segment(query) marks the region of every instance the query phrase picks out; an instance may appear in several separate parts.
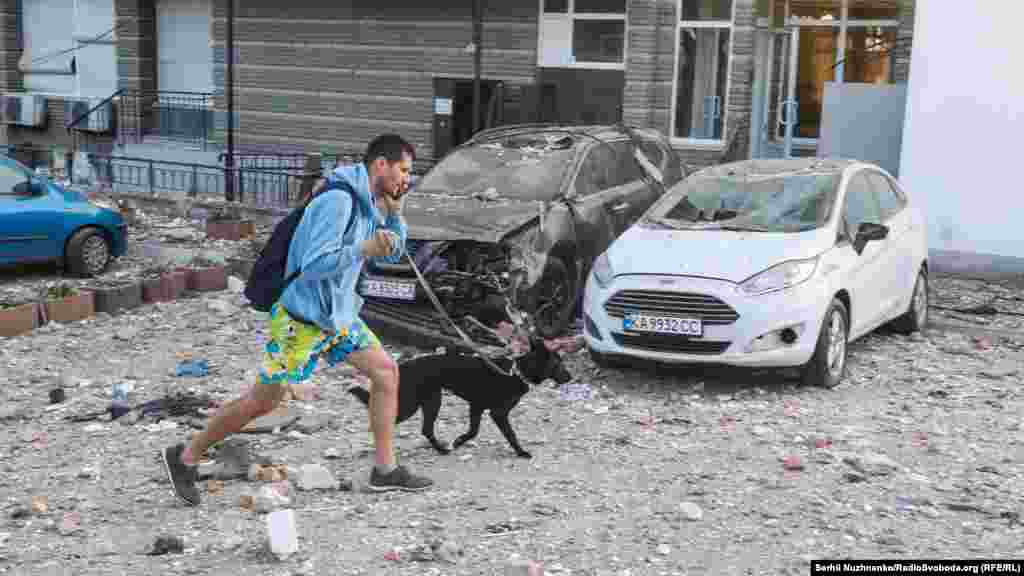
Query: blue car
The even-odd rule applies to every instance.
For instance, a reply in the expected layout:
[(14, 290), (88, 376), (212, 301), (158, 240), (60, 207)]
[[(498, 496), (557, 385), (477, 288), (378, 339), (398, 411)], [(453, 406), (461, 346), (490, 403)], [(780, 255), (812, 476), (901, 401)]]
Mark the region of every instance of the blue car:
[(76, 276), (89, 277), (97, 275), (105, 271), (113, 259), (122, 256), (127, 250), (127, 224), (119, 213), (94, 204), (77, 192), (67, 190), (46, 178), (35, 175), (29, 168), (8, 156), (0, 155), (0, 265), (6, 265), (45, 261), (58, 261), (64, 265), (65, 270)]

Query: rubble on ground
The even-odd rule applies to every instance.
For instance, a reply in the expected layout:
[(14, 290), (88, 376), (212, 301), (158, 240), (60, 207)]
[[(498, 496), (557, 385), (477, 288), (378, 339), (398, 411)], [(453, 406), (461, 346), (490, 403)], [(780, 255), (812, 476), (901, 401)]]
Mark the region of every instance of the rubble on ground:
[[(806, 574), (811, 559), (886, 557), (1014, 557), (1024, 553), (1022, 437), (1024, 338), (936, 330), (904, 337), (881, 330), (852, 345), (847, 379), (835, 390), (803, 389), (776, 373), (690, 369), (600, 370), (582, 350), (566, 360), (576, 381), (561, 388), (548, 383), (533, 388), (511, 414), (513, 429), (533, 459), (518, 459), (491, 421), (484, 418), (478, 438), (442, 457), (420, 436), (420, 415), (398, 426), (399, 462), (437, 481), (428, 493), (373, 494), (362, 489), (374, 460), (366, 409), (344, 391), (359, 380), (349, 366), (316, 372), (310, 393), (294, 393), (275, 421), (215, 446), (202, 463), (201, 507), (186, 508), (171, 494), (158, 450), (188, 438), (217, 408), (254, 385), (267, 330), (263, 315), (245, 306), (241, 295), (229, 289), (62, 325), (51, 324), (20, 337), (0, 340), (0, 394), (0, 572), (147, 573), (229, 573), (450, 575), (475, 574)], [(991, 303), (997, 314), (938, 311), (932, 317), (987, 318), (990, 324), (1012, 330), (1023, 292), (1006, 286), (938, 278), (932, 280), (933, 305), (960, 310)], [(447, 393), (436, 428), (440, 440), (451, 441), (468, 427), (468, 407)], [(129, 413), (110, 419), (115, 385), (125, 384)], [(43, 274), (28, 279), (3, 277), (3, 288), (53, 280)], [(419, 350), (384, 343), (397, 357), (414, 357)], [(162, 246), (169, 241), (163, 227), (151, 225)]]
[[(168, 554), (185, 573), (246, 570), (272, 560), (299, 572), (310, 562), (330, 574), (473, 574), (482, 569), (497, 573), (543, 565), (544, 574), (718, 573), (723, 566), (801, 575), (810, 559), (838, 557), (1004, 557), (1021, 553), (1020, 505), (1024, 484), (1019, 416), (1024, 407), (1017, 377), (992, 367), (1022, 365), (1021, 341), (933, 331), (908, 337), (879, 332), (852, 346), (848, 380), (833, 391), (796, 388), (775, 374), (689, 371), (629, 371), (597, 369), (582, 351), (568, 359), (579, 386), (568, 391), (547, 383), (529, 392), (510, 417), (517, 434), (535, 458), (521, 462), (487, 419), (478, 437), (450, 456), (438, 456), (419, 434), (419, 416), (399, 426), (399, 461), (438, 481), (428, 494), (377, 495), (350, 487), (364, 483), (373, 459), (365, 409), (343, 392), (356, 378), (347, 367), (316, 374), (319, 400), (291, 399), (291, 408), (324, 417), (328, 424), (311, 434), (295, 434), (295, 426), (242, 436), (251, 465), (278, 471), (204, 479), (202, 507), (183, 508), (170, 492), (156, 451), (194, 431), (186, 418), (74, 422), (66, 416), (109, 405), (113, 383), (131, 381), (133, 403), (190, 393), (226, 402), (252, 384), (266, 326), (243, 307), (231, 318), (208, 314), (209, 302), (238, 295), (213, 293), (7, 340), (0, 351), (7, 384), (2, 390), (7, 433), (0, 442), (0, 498), (10, 505), (0, 522), (5, 562), (15, 569), (58, 561), (81, 575), (159, 569), (143, 551), (167, 533), (189, 543), (184, 553)], [(266, 515), (292, 510), (298, 549), (286, 538), (280, 557), (271, 553), (266, 534)], [(468, 427), (466, 404), (447, 395), (437, 427), (440, 438), (450, 441)], [(184, 359), (205, 359), (218, 368), (201, 377), (177, 376), (176, 369)], [(50, 405), (49, 390), (58, 383), (67, 392), (64, 403)], [(99, 542), (115, 542), (124, 552), (111, 556)], [(116, 339), (128, 327), (139, 330), (130, 341)], [(749, 556), (750, 549), (772, 550), (771, 558)]]
[(934, 319), (947, 320), (975, 326), (1005, 330), (1024, 330), (1024, 291), (1020, 287), (1020, 282), (997, 281), (959, 277), (936, 276), (930, 279), (931, 308)]

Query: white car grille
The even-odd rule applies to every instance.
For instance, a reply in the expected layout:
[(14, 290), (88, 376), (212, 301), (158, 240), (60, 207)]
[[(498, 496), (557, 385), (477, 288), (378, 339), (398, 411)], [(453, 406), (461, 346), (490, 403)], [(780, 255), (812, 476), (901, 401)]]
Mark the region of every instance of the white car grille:
[(728, 325), (734, 323), (739, 317), (738, 313), (730, 306), (716, 297), (703, 294), (646, 290), (624, 290), (617, 293), (605, 303), (604, 308), (609, 316), (623, 318), (627, 312), (634, 313), (674, 316), (700, 319), (703, 325)]

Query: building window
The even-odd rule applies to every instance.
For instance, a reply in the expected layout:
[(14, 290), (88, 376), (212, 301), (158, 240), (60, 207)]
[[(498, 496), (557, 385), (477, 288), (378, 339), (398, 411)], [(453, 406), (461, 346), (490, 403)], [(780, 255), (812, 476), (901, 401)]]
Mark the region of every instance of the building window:
[(539, 65), (543, 67), (624, 68), (626, 53), (626, 0), (541, 0), (542, 13), (540, 38)]
[(25, 90), (30, 93), (80, 97), (106, 98), (117, 89), (117, 64), (113, 0), (21, 0), (20, 30), (22, 37), (22, 53), (19, 63)]
[(709, 141), (722, 141), (725, 129), (725, 115), (730, 64), (733, 17), (733, 0), (679, 0), (679, 22), (674, 85), (673, 136), (679, 138)]

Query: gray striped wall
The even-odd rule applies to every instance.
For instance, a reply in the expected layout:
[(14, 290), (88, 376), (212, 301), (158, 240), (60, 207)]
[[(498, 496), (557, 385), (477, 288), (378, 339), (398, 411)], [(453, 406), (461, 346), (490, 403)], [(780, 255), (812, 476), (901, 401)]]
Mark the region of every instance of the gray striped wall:
[[(424, 3), (411, 0), (380, 0), (372, 3), (295, 0), (285, 3), (268, 0), (248, 0), (237, 5), (235, 26), (236, 58), (235, 62), (237, 138), (241, 145), (280, 145), (315, 150), (361, 150), (369, 139), (384, 131), (398, 131), (415, 144), (421, 157), (432, 157), (432, 102), (434, 77), (473, 78), (473, 54), (465, 49), (472, 39), (471, 1), (447, 0), (441, 3)], [(532, 83), (536, 74), (538, 5), (534, 2), (492, 2), (485, 2), (482, 77), (514, 83)], [(224, 81), (225, 6), (221, 3), (216, 9), (214, 24), (216, 85), (222, 89)], [(227, 108), (222, 94), (215, 99), (219, 110)]]

